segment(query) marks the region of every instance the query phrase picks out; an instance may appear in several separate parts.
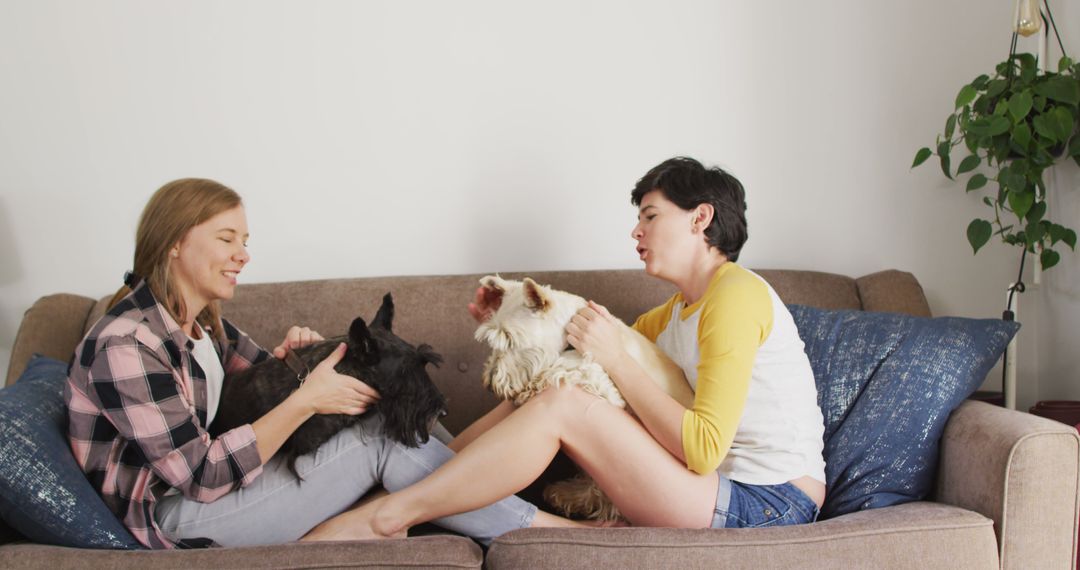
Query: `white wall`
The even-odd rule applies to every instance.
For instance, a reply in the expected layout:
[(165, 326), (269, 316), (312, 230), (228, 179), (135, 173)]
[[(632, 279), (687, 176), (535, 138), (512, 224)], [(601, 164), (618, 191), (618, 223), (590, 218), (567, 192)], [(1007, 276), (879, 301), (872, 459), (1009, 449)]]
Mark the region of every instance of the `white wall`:
[[(997, 316), (1015, 270), (1013, 251), (996, 245), (973, 257), (963, 234), (969, 219), (982, 213), (980, 198), (945, 180), (934, 165), (908, 170), (916, 148), (933, 143), (959, 87), (1006, 56), (1012, 0), (874, 2), (556, 1), (527, 3), (490, 1), (193, 1), (189, 2), (2, 0), (0, 15), (0, 361), (6, 364), (22, 312), (40, 295), (63, 291), (98, 297), (114, 290), (130, 265), (136, 216), (152, 190), (182, 175), (216, 178), (240, 191), (248, 205), (253, 261), (240, 280), (254, 282), (330, 277), (524, 270), (639, 267), (628, 234), (636, 215), (627, 198), (635, 180), (658, 161), (682, 153), (730, 168), (747, 186), (751, 239), (741, 261), (754, 268), (812, 268), (857, 276), (893, 266), (916, 273), (938, 315)], [(1037, 357), (1054, 362), (1070, 345), (1064, 341), (1033, 343), (1039, 330), (1024, 321), (1021, 405), (1037, 399)], [(1072, 338), (1078, 329), (1074, 320), (1053, 324)], [(1077, 259), (1065, 259), (1059, 273), (1077, 272)]]

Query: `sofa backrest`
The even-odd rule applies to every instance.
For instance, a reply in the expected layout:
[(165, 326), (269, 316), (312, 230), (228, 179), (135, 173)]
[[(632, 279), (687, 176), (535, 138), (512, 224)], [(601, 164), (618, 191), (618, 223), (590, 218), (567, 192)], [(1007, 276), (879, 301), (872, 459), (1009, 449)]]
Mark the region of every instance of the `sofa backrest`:
[[(308, 326), (328, 337), (343, 334), (357, 315), (370, 322), (385, 292), (392, 292), (396, 304), (395, 332), (410, 342), (431, 344), (444, 358), (444, 364), (431, 375), (450, 402), (450, 413), (443, 421), (450, 430), (458, 431), (497, 403), (481, 384), (480, 375), (489, 350), (472, 337), (476, 326), (466, 309), (483, 274), (470, 275), (371, 277), (239, 285), (235, 298), (223, 305), (224, 315), (264, 347), (274, 347), (293, 323)], [(834, 309), (860, 309), (930, 315), (922, 289), (911, 273), (889, 270), (857, 279), (829, 273), (789, 270), (758, 270), (785, 302)], [(505, 278), (520, 279), (528, 275), (535, 280), (600, 302), (624, 321), (632, 322), (638, 315), (668, 299), (675, 288), (638, 270), (590, 270), (502, 273)], [(64, 295), (47, 298), (58, 303), (39, 303), (26, 314), (15, 345), (7, 382), (16, 380), (32, 351), (69, 360), (80, 337), (105, 311), (107, 298), (95, 302), (82, 297)]]

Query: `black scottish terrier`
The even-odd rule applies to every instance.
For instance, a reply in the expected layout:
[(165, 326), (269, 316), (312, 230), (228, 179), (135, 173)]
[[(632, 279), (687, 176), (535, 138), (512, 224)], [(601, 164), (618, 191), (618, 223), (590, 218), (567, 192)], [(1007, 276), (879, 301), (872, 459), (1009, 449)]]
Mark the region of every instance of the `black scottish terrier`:
[[(440, 365), (442, 358), (428, 345), (412, 346), (391, 331), (394, 311), (392, 295), (387, 292), (370, 328), (360, 316), (352, 322), (348, 336), (329, 339), (294, 350), (310, 370), (332, 353), (341, 342), (347, 342), (347, 353), (335, 367), (336, 371), (359, 379), (378, 391), (380, 398), (365, 414), (377, 413), (382, 416), (385, 435), (412, 448), (428, 441), (435, 420), (446, 414), (447, 403), (426, 372), (426, 364)], [(252, 423), (283, 401), (298, 387), (298, 376), (282, 361), (272, 357), (239, 373), (228, 375), (224, 381), (218, 411), (210, 431), (216, 436), (241, 425)], [(305, 422), (288, 438), (279, 451), (293, 474), (300, 478), (295, 468), (296, 459), (315, 450), (342, 429), (355, 424), (363, 417), (340, 414), (317, 414)]]

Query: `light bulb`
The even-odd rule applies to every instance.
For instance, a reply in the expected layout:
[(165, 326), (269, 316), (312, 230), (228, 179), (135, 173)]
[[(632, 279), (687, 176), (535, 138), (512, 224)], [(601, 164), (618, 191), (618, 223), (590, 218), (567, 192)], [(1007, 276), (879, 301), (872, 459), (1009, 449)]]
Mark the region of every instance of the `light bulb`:
[(1042, 20), (1039, 8), (1039, 0), (1018, 0), (1017, 10), (1016, 11), (1017, 15), (1015, 27), (1015, 31), (1021, 35), (1027, 37), (1037, 33), (1042, 27)]

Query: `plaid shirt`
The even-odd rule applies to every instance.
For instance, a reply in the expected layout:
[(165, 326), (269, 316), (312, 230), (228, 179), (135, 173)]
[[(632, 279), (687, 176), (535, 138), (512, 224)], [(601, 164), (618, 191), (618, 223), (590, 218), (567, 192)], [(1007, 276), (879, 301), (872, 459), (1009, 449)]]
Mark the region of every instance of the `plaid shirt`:
[[(141, 543), (152, 549), (213, 545), (208, 539), (174, 543), (159, 529), (154, 516), (155, 503), (170, 487), (179, 490), (185, 497), (207, 503), (253, 481), (263, 470), (252, 426), (245, 424), (213, 440), (206, 430), (206, 376), (190, 352), (194, 344), (155, 298), (144, 281), (94, 325), (76, 350), (64, 392), (69, 414), (69, 441), (77, 462), (109, 507)], [(226, 373), (246, 368), (270, 356), (245, 334), (223, 320), (227, 343), (213, 339)]]

